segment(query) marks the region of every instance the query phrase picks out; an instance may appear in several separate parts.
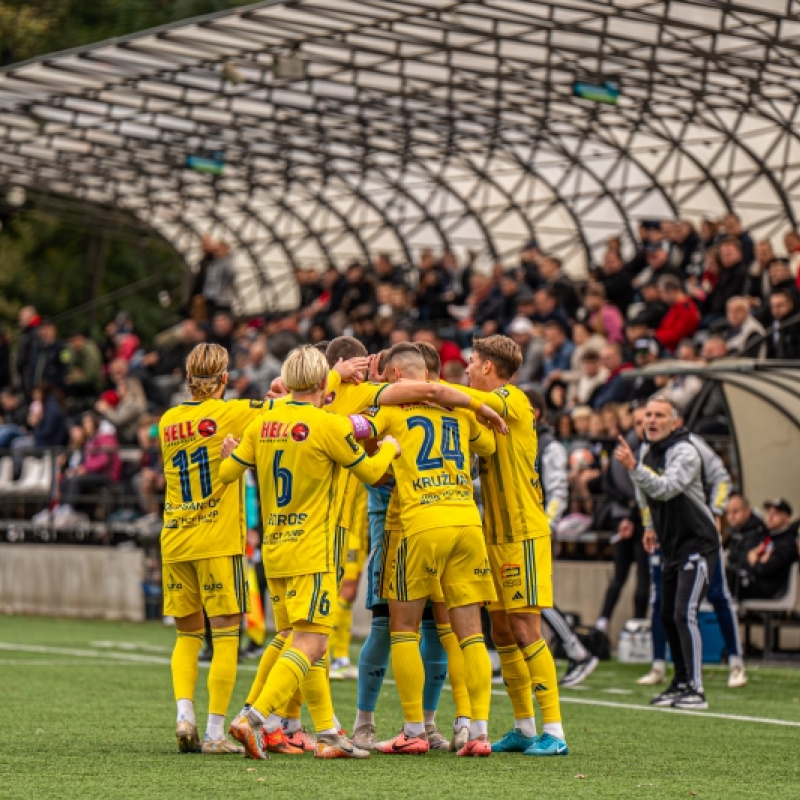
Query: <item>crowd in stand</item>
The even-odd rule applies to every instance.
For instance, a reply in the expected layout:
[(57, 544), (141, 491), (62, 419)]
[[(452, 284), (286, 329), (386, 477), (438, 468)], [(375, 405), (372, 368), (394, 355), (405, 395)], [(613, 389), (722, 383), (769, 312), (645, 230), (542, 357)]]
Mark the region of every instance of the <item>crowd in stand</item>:
[[(800, 324), (793, 319), (800, 310), (800, 234), (792, 230), (784, 237), (787, 254), (777, 257), (768, 241), (755, 242), (733, 213), (719, 221), (704, 220), (699, 230), (686, 221), (641, 223), (634, 258), (624, 260), (618, 239), (610, 239), (601, 264), (592, 268), (587, 281), (573, 281), (555, 256), (542, 251), (534, 239), (525, 245), (516, 264), (494, 264), (490, 271), (480, 270), (474, 252), (461, 264), (452, 252), (421, 251), (417, 265), (401, 265), (382, 253), (370, 264), (351, 262), (342, 272), (334, 266), (297, 271), (300, 300), (298, 309), (241, 320), (235, 316), (235, 281), (227, 245), (208, 239), (183, 320), (148, 343), (140, 340), (131, 315), (121, 310), (96, 339), (79, 330), (63, 330), (29, 306), (20, 309), (15, 336), (0, 335), (0, 450), (11, 449), (18, 474), (26, 451), (63, 446), (59, 505), (70, 512), (81, 506), (81, 495), (134, 476), (140, 514), (157, 515), (160, 472), (155, 424), (165, 408), (187, 397), (183, 384), (184, 358), (199, 341), (212, 341), (227, 347), (231, 353), (230, 397), (263, 398), (287, 353), (301, 341), (319, 342), (345, 333), (357, 337), (372, 354), (403, 340), (429, 341), (440, 353), (446, 380), (464, 381), (465, 355), (473, 336), (505, 332), (521, 346), (525, 358), (516, 380), (544, 392), (558, 436), (575, 443), (574, 510), (591, 511), (590, 487), (605, 465), (604, 442), (631, 428), (630, 404), (662, 389), (686, 414), (701, 394), (702, 382), (691, 376), (625, 379), (624, 372), (668, 358), (702, 362), (739, 353), (782, 359), (800, 358)], [(726, 425), (720, 398), (710, 392), (697, 423), (707, 433), (725, 433)], [(121, 466), (113, 451), (122, 444), (140, 448), (142, 463)]]

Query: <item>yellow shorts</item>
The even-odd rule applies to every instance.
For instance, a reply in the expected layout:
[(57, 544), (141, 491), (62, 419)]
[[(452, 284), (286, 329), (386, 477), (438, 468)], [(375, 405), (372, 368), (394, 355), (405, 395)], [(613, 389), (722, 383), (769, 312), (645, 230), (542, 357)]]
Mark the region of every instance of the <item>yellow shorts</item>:
[(403, 601), (411, 601), (430, 598), (436, 601), (443, 599), (449, 608), (494, 601), (496, 597), (482, 529), (478, 526), (462, 526), (421, 531), (400, 540), (394, 555), (394, 564), (388, 568), (387, 598)]
[(343, 581), (358, 581), (362, 573), (368, 552), (369, 544), (365, 519), (363, 525), (359, 520), (355, 520), (355, 528), (347, 533), (347, 548), (345, 556), (344, 573)]
[(553, 606), (553, 573), (551, 540), (549, 536), (544, 536), (517, 542), (500, 544), (488, 544), (487, 548), (496, 590), (499, 600), (491, 605), (490, 610), (504, 610), (508, 612), (519, 612), (530, 611)]
[(209, 617), (233, 615), (248, 612), (248, 588), (245, 573), (244, 555), (236, 555), (169, 563), (162, 565), (163, 603), (163, 615), (179, 618), (185, 617), (204, 609)]
[(338, 590), (337, 576), (335, 572), (307, 574), (293, 577), (268, 579), (268, 587), (273, 609), (276, 631), (301, 626), (308, 627), (309, 623), (321, 628), (332, 629), (334, 624), (332, 611), (335, 607)]

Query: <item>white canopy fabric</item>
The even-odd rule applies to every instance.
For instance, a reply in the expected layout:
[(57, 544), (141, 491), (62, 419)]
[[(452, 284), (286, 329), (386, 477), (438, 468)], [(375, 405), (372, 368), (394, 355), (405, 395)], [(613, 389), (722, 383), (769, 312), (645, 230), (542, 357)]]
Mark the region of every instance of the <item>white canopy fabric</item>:
[[(515, 259), (523, 243), (535, 235), (543, 249), (563, 258), (571, 272), (582, 273), (611, 233), (630, 239), (640, 218), (702, 218), (736, 210), (756, 237), (774, 238), (794, 224), (800, 208), (800, 110), (800, 0), (758, 0), (685, 2), (634, 0), (287, 0), (259, 4), (27, 62), (0, 71), (0, 189), (18, 186), (121, 208), (164, 235), (192, 265), (199, 260), (202, 233), (227, 237), (235, 251), (245, 312), (296, 303), (295, 268), (370, 257), (381, 250), (407, 262), (423, 247), (475, 250), (489, 259)], [(573, 96), (573, 82), (619, 85), (619, 105), (605, 105)]]
[(663, 362), (640, 371), (649, 374), (695, 374), (722, 387), (737, 455), (742, 493), (755, 505), (761, 506), (764, 501), (780, 497), (787, 498), (796, 510), (800, 509), (800, 394), (800, 365), (796, 362), (761, 362), (753, 359), (725, 358), (705, 366), (683, 362)]

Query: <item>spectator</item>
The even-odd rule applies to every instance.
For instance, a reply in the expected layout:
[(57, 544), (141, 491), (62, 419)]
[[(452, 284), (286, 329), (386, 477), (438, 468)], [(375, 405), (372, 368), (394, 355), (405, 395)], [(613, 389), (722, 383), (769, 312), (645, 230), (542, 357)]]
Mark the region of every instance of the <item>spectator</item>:
[(551, 320), (544, 325), (545, 344), (544, 349), (544, 375), (546, 380), (551, 383), (561, 379), (562, 374), (570, 369), (574, 346), (567, 336), (567, 331), (562, 323), (556, 320)]
[(701, 312), (705, 312), (712, 294), (719, 280), (721, 269), (718, 250), (715, 246), (705, 251), (704, 268), (699, 276), (690, 276), (687, 280), (685, 286), (686, 292), (696, 303)]
[(756, 353), (749, 347), (759, 340), (763, 342), (765, 333), (764, 327), (752, 316), (750, 303), (745, 296), (736, 296), (729, 299), (726, 306), (726, 318), (728, 326), (724, 333), (728, 351), (733, 354), (744, 354), (763, 357), (766, 348), (762, 345)]
[(669, 264), (682, 276), (696, 275), (702, 272), (703, 258), (703, 248), (698, 234), (691, 223), (685, 220), (678, 220), (672, 224), (670, 234), (667, 238), (670, 243)]
[(791, 321), (792, 317), (796, 316), (797, 312), (793, 294), (787, 289), (781, 289), (773, 292), (770, 298), (770, 310), (773, 321), (772, 329), (767, 337), (767, 358), (788, 360), (800, 358), (800, 320)]
[(425, 248), (420, 255), (419, 270), (419, 277), (417, 291), (417, 307), (419, 314), (419, 319), (426, 322), (436, 322), (448, 319), (446, 292), (448, 288), (448, 276), (440, 264), (436, 262), (431, 250)]
[(607, 343), (606, 339), (599, 334), (592, 332), (586, 323), (578, 321), (574, 324), (572, 330), (572, 340), (575, 345), (575, 350), (573, 354), (571, 368), (574, 372), (580, 368), (584, 355), (587, 350), (595, 350), (598, 354)]
[(739, 597), (743, 599), (774, 599), (783, 595), (786, 591), (791, 570), (798, 557), (797, 535), (798, 529), (797, 523), (792, 523), (792, 507), (785, 499), (779, 498), (764, 504), (767, 511), (766, 526), (769, 533), (762, 542), (749, 550), (746, 557), (746, 564), (741, 570), (739, 576)]
[(605, 289), (607, 299), (624, 314), (633, 301), (634, 293), (630, 275), (625, 272), (624, 263), (619, 251), (609, 248), (605, 254), (598, 279)]
[(435, 347), (439, 355), (442, 368), (450, 361), (457, 361), (466, 367), (466, 363), (459, 347), (453, 341), (442, 339), (438, 332), (432, 328), (422, 326), (418, 328), (413, 335), (413, 342), (427, 342)]
[(42, 319), (37, 330), (37, 335), (32, 347), (28, 377), (29, 383), (33, 388), (45, 382), (62, 391), (64, 389), (69, 359), (69, 353), (66, 347), (57, 337), (56, 325), (50, 320)]
[(96, 494), (98, 490), (120, 481), (122, 468), (118, 453), (119, 445), (114, 427), (107, 421), (100, 421), (93, 412), (86, 412), (82, 418), (85, 441), (81, 463), (75, 468), (69, 468), (64, 474), (64, 481), (61, 488), (62, 508), (66, 511), (78, 510), (82, 502), (82, 496), (89, 494)]
[(137, 431), (137, 440), (142, 452), (139, 463), (139, 468), (132, 478), (133, 487), (138, 498), (140, 508), (144, 516), (139, 520), (143, 524), (157, 521), (159, 517), (160, 499), (163, 494), (165, 486), (162, 455), (159, 440), (157, 423), (151, 418), (144, 418), (140, 421)]
[(33, 399), (28, 409), (27, 426), (31, 433), (14, 438), (11, 445), (14, 456), (14, 473), (18, 477), (22, 465), (22, 457), (27, 449), (46, 449), (62, 447), (68, 442), (69, 433), (62, 392), (47, 382), (33, 390)]
[(465, 367), (459, 361), (451, 360), (442, 368), (442, 379), (446, 382), (457, 385), (468, 385)]
[(678, 270), (669, 265), (669, 250), (666, 243), (653, 243), (646, 248), (645, 253), (647, 267), (634, 279), (633, 284), (635, 288), (639, 289), (647, 283), (659, 279), (663, 276), (670, 275), (680, 278)]
[(98, 346), (92, 339), (87, 338), (84, 332), (76, 330), (68, 337), (68, 367), (65, 382), (66, 386), (65, 393), (67, 397), (83, 399), (97, 396), (101, 392), (103, 379), (102, 368), (102, 355)]
[(507, 332), (510, 338), (518, 344), (523, 355), (523, 362), (517, 373), (515, 382), (520, 385), (540, 382), (544, 376), (545, 346), (543, 338), (536, 335), (536, 329), (533, 323), (527, 318), (518, 316), (509, 324)]
[(26, 399), (30, 399), (33, 386), (30, 375), (34, 345), (37, 340), (37, 330), (41, 322), (41, 318), (33, 306), (23, 306), (18, 313), (19, 334), (17, 338), (16, 365), (16, 372), (21, 384)]
[(0, 450), (6, 450), (11, 446), (11, 442), (24, 435), (27, 421), (27, 412), (20, 395), (8, 386), (0, 390)]
[(139, 351), (140, 341), (134, 330), (132, 316), (124, 310), (118, 312), (115, 317), (106, 327), (107, 343), (106, 350), (110, 355), (109, 361), (115, 358), (122, 358), (131, 363)]
[[(606, 499), (597, 509), (594, 516), (593, 524), (598, 530), (614, 530), (613, 545), (614, 573), (605, 595), (600, 615), (594, 626), (599, 630), (605, 632), (624, 586), (627, 581), (631, 566), (636, 565), (636, 586), (634, 596), (634, 618), (643, 619), (647, 614), (650, 580), (649, 559), (642, 543), (643, 527), (633, 484), (627, 471), (615, 459), (611, 459), (601, 479), (601, 489)], [(637, 457), (642, 444), (645, 440), (645, 406), (640, 406), (634, 410), (634, 427), (625, 437), (629, 446)]]
[(800, 275), (800, 232), (796, 229), (790, 229), (784, 236), (784, 242), (788, 255), (788, 262), (792, 277), (796, 280)]
[(731, 494), (725, 513), (728, 527), (727, 557), (726, 575), (728, 584), (734, 598), (739, 601), (740, 580), (742, 571), (746, 570), (748, 566), (747, 559), (748, 554), (765, 540), (768, 532), (764, 522), (754, 513), (748, 500), (742, 494)]
[(401, 266), (393, 264), (390, 255), (386, 253), (380, 253), (375, 260), (374, 265), (374, 270), (376, 277), (379, 282), (401, 287), (406, 287), (406, 278), (404, 270)]
[[(660, 352), (658, 342), (651, 336), (637, 340), (634, 344), (634, 364), (639, 370), (658, 361)], [(639, 376), (631, 382), (630, 396), (631, 400), (645, 400), (655, 394), (658, 388), (654, 378), (650, 377)]]
[(208, 317), (212, 318), (217, 311), (231, 311), (236, 299), (235, 274), (229, 245), (225, 242), (219, 241), (209, 246), (213, 248), (205, 270), (202, 292), (206, 307)]
[(597, 350), (589, 349), (584, 352), (580, 368), (576, 378), (569, 382), (567, 397), (567, 407), (582, 406), (590, 406), (596, 393), (604, 386), (608, 379), (610, 373), (601, 363), (600, 354)]
[(212, 326), (208, 342), (218, 344), (226, 349), (230, 352), (233, 347), (233, 341), (234, 323), (231, 314), (225, 310), (221, 310), (214, 313), (212, 317)]
[[(663, 320), (669, 310), (667, 305), (662, 300), (662, 294), (657, 281), (653, 280), (642, 286), (640, 292), (643, 303), (632, 319), (636, 319), (645, 329), (634, 336), (636, 338), (656, 330)], [(627, 332), (629, 342), (632, 334)]]
[(725, 237), (724, 241), (731, 239), (735, 240), (739, 244), (740, 259), (744, 264), (747, 271), (755, 258), (755, 246), (752, 237), (748, 232), (743, 230), (740, 219), (736, 214), (731, 212), (725, 216), (722, 223), (724, 229)]
[(249, 381), (256, 388), (261, 398), (269, 391), (272, 380), (280, 375), (281, 363), (270, 354), (263, 338), (259, 337), (249, 347), (247, 363), (244, 369)]
[(543, 325), (552, 320), (560, 322), (566, 331), (570, 332), (570, 324), (566, 314), (563, 309), (559, 307), (559, 300), (558, 295), (554, 288), (549, 286), (545, 286), (536, 291), (535, 296), (535, 306), (536, 310), (532, 317), (533, 321)]
[[(685, 417), (693, 402), (703, 388), (703, 380), (697, 376), (689, 374), (679, 374), (666, 379), (655, 378), (657, 386), (663, 384), (661, 392), (677, 409), (680, 416)], [(685, 340), (680, 343), (676, 352), (677, 360), (683, 362), (693, 362), (697, 360), (697, 355), (693, 340)]]
[(751, 266), (745, 292), (751, 303), (757, 304), (765, 301), (769, 294), (770, 289), (769, 274), (769, 265), (775, 256), (770, 240), (764, 239), (756, 243), (755, 260)]
[(539, 267), (540, 273), (546, 284), (553, 288), (557, 296), (559, 305), (566, 313), (570, 319), (575, 319), (581, 303), (573, 283), (569, 277), (563, 272), (561, 260), (553, 256), (547, 256), (541, 259)]
[(476, 319), (481, 328), (482, 335), (486, 336), (507, 331), (507, 327), (515, 316), (518, 303), (519, 284), (514, 272), (509, 271), (504, 273), (500, 278), (498, 291), (492, 293), (490, 301), (484, 307), (480, 320)]
[(794, 307), (800, 308), (800, 292), (791, 273), (787, 259), (777, 258), (770, 262), (768, 270), (769, 289), (765, 297), (765, 301), (757, 316), (758, 321), (767, 329), (774, 321), (771, 312), (769, 298), (771, 294), (780, 290), (786, 290), (791, 293)]
[(134, 444), (136, 440), (138, 421), (147, 408), (146, 398), (140, 380), (130, 373), (129, 364), (123, 359), (117, 358), (109, 366), (109, 380), (114, 388), (104, 393), (95, 405), (95, 410), (113, 425), (121, 442), (125, 444)]
[(609, 403), (621, 403), (629, 400), (631, 388), (629, 382), (624, 379), (623, 373), (633, 368), (632, 364), (624, 360), (622, 348), (619, 344), (607, 344), (601, 352), (601, 364), (608, 370), (609, 374), (607, 382), (595, 395), (592, 404), (592, 409), (598, 409)]
[(524, 282), (534, 293), (544, 282), (540, 272), (539, 266), (542, 256), (536, 239), (532, 239), (527, 242), (522, 251), (520, 258), (520, 270), (522, 274)]
[(602, 336), (610, 343), (623, 344), (625, 340), (624, 329), (624, 319), (618, 308), (607, 301), (605, 290), (601, 283), (590, 283), (587, 288), (585, 296), (586, 319), (589, 329)]
[(724, 316), (727, 302), (731, 297), (739, 296), (744, 292), (749, 270), (749, 263), (744, 260), (741, 244), (737, 238), (729, 237), (722, 241), (719, 247), (720, 274), (717, 281), (710, 293), (705, 308), (706, 317), (703, 321), (704, 328)]
[(672, 354), (683, 339), (692, 337), (700, 325), (700, 317), (697, 307), (692, 299), (687, 296), (683, 290), (679, 279), (671, 275), (665, 275), (659, 282), (662, 300), (669, 307), (667, 313), (655, 331), (655, 337), (662, 347)]

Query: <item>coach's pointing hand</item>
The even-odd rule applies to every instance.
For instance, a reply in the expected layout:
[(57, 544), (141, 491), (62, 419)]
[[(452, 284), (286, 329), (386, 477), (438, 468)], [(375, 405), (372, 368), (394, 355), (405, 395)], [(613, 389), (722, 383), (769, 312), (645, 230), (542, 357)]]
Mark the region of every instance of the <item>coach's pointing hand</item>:
[(614, 452), (615, 458), (628, 470), (633, 470), (636, 465), (636, 459), (630, 447), (624, 438), (620, 435), (618, 438), (618, 444)]

